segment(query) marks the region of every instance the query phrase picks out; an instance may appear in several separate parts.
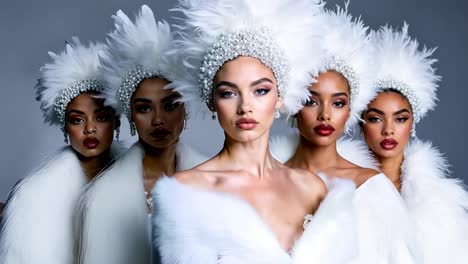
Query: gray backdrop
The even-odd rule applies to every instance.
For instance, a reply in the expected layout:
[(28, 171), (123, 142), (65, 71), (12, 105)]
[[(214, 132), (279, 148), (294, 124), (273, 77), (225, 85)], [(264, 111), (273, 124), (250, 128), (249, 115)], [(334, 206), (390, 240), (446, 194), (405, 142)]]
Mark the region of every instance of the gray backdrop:
[[(79, 36), (84, 43), (90, 40), (104, 40), (105, 34), (111, 30), (112, 24), (110, 17), (118, 8), (131, 15), (136, 13), (141, 4), (147, 3), (154, 11), (157, 17), (171, 21), (168, 9), (173, 6), (175, 0), (144, 1), (140, 0), (73, 0), (19, 0), (17, 1), (2, 1), (0, 8), (0, 82), (2, 94), (0, 98), (1, 127), (0, 132), (0, 201), (4, 201), (8, 192), (17, 180), (23, 177), (41, 162), (44, 157), (63, 145), (63, 137), (58, 128), (44, 125), (39, 105), (34, 99), (34, 86), (39, 67), (50, 60), (46, 51), (60, 52), (64, 47), (64, 42), (72, 36)], [(411, 35), (430, 47), (438, 46), (435, 56), (440, 60), (437, 64), (439, 74), (444, 77), (438, 95), (440, 100), (438, 108), (418, 125), (417, 130), (419, 138), (432, 140), (448, 157), (455, 175), (467, 181), (468, 164), (463, 151), (467, 146), (465, 137), (467, 128), (464, 105), (468, 96), (465, 80), (468, 76), (467, 66), (468, 56), (466, 49), (468, 45), (468, 38), (465, 27), (468, 21), (468, 5), (465, 1), (448, 0), (444, 1), (428, 0), (351, 0), (350, 9), (355, 16), (362, 15), (366, 23), (372, 28), (388, 23), (394, 26), (401, 26), (404, 20), (409, 23)], [(184, 137), (207, 154), (213, 154), (221, 147), (223, 135), (216, 121), (208, 120), (191, 120), (190, 129), (184, 133)], [(132, 140), (128, 135), (127, 123), (123, 122), (123, 139)], [(277, 124), (274, 129), (274, 133), (280, 133), (286, 129), (283, 125)], [(344, 2), (340, 1), (329, 1), (329, 6)]]

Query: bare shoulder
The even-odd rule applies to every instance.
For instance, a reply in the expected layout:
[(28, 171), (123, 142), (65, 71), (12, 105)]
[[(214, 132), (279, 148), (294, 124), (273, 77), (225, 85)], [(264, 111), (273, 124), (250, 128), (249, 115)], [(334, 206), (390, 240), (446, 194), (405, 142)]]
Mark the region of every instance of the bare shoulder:
[(325, 197), (327, 193), (327, 188), (325, 182), (316, 174), (307, 170), (303, 169), (290, 169), (292, 177), (297, 180), (297, 182), (306, 193), (314, 194), (320, 197), (321, 198)]
[(217, 178), (214, 173), (195, 168), (189, 170), (177, 172), (174, 176), (175, 179), (180, 183), (196, 187), (205, 188), (209, 188), (216, 184)]

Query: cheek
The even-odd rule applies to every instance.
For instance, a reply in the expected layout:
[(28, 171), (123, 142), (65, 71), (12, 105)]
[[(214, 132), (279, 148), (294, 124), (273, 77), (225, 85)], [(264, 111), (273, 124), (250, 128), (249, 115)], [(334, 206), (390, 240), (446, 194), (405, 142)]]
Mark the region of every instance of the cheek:
[(381, 139), (381, 125), (379, 124), (366, 124), (364, 125), (363, 126), (363, 131), (365, 140), (368, 145), (372, 147), (373, 146), (380, 143)]
[(298, 125), (307, 127), (314, 124), (314, 120), (318, 120), (317, 119), (316, 107), (303, 107), (305, 108), (301, 109), (297, 115), (298, 123)]

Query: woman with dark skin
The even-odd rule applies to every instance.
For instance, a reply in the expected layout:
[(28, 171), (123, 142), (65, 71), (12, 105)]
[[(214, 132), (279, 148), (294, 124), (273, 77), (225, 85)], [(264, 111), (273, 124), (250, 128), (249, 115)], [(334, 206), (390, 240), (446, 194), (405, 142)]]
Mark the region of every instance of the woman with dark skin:
[(114, 107), (127, 116), (132, 134), (138, 132), (138, 141), (90, 186), (79, 203), (77, 231), (80, 263), (123, 263), (150, 263), (152, 258), (157, 261), (157, 252), (151, 253), (151, 230), (149, 223), (152, 210), (151, 191), (154, 184), (162, 175), (173, 174), (177, 171), (191, 168), (200, 163), (204, 157), (179, 141), (187, 120), (185, 105), (180, 102), (181, 95), (168, 87), (173, 72), (176, 66), (166, 54), (172, 43), (172, 35), (167, 23), (157, 22), (150, 8), (144, 4), (133, 23), (121, 10), (114, 17), (116, 30), (109, 35), (109, 51), (102, 55), (106, 80), (106, 98)]
[(418, 255), (418, 263), (465, 263), (468, 258), (468, 242), (466, 234), (468, 233), (468, 194), (461, 180), (449, 177), (447, 160), (430, 142), (423, 142), (415, 137), (415, 124), (431, 110), (435, 107), (436, 91), (440, 77), (436, 75), (432, 64), (436, 61), (430, 57), (434, 50), (418, 49), (419, 43), (408, 36), (408, 26), (405, 24), (400, 32), (388, 27), (384, 27), (374, 35), (377, 48), (376, 60), (379, 66), (376, 76), (376, 88), (378, 95), (368, 106), (363, 115), (362, 131), (366, 142), (381, 170), (392, 182), (399, 192), (410, 214), (414, 227), (413, 232), (416, 236)]
[(5, 263), (71, 263), (77, 258), (74, 254), (73, 215), (78, 200), (87, 185), (119, 155), (119, 150), (111, 148), (114, 132), (119, 127), (120, 123), (114, 109), (104, 105), (104, 100), (97, 98), (102, 90), (102, 82), (98, 80), (100, 66), (97, 53), (106, 47), (100, 44), (84, 47), (76, 38), (72, 43), (67, 44), (66, 51), (58, 55), (50, 53), (54, 61), (42, 67), (42, 75), (37, 85), (37, 93), (46, 121), (60, 126), (66, 138), (66, 142), (70, 141), (70, 146), (65, 147), (49, 158), (36, 170), (17, 184), (10, 195), (3, 216), (0, 240), (0, 259)]

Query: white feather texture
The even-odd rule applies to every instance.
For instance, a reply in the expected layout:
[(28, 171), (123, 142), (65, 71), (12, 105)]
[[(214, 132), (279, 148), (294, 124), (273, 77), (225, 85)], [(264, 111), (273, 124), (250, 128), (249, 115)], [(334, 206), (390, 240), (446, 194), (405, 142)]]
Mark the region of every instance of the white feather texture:
[(73, 37), (71, 42), (66, 44), (65, 50), (60, 55), (49, 51), (49, 55), (52, 59), (52, 62), (46, 64), (40, 69), (41, 75), (36, 86), (36, 100), (41, 103), (41, 109), (46, 122), (52, 124), (61, 125), (54, 108), (55, 101), (58, 95), (64, 90), (72, 86), (78, 82), (86, 80), (95, 79), (102, 82), (100, 64), (98, 53), (106, 50), (106, 45), (98, 43), (91, 43), (87, 46), (82, 45), (78, 38)]
[[(378, 31), (372, 34), (372, 38), (374, 42), (376, 51), (374, 61), (377, 66), (375, 76), (375, 85), (382, 80), (397, 81), (406, 84), (410, 90), (415, 96), (419, 102), (419, 110), (416, 114), (416, 122), (425, 116), (427, 112), (435, 107), (437, 99), (436, 92), (441, 77), (436, 74), (433, 65), (437, 60), (431, 57), (436, 49), (431, 49), (425, 48), (419, 49), (419, 42), (415, 39), (411, 39), (408, 33), (408, 24), (405, 23), (400, 31), (397, 31), (388, 26), (384, 26)], [(416, 106), (412, 105), (414, 111), (416, 111)]]
[(434, 264), (439, 263), (466, 263), (468, 259), (468, 194), (461, 180), (454, 178), (448, 177), (448, 165), (446, 160), (443, 156), (431, 143), (415, 140), (406, 147), (404, 155), (404, 162), (402, 166), (402, 188), (401, 193), (416, 227), (418, 245), (421, 249), (423, 258), (420, 263)]
[[(117, 264), (150, 263), (151, 256), (151, 247), (148, 224), (146, 204), (144, 192), (142, 161), (145, 153), (139, 143), (135, 143), (124, 155), (90, 184), (78, 203), (76, 216), (77, 222), (75, 231), (78, 242), (78, 249), (79, 263), (90, 264), (112, 263)], [(178, 171), (189, 169), (206, 160), (206, 157), (182, 142), (177, 145)]]
[(198, 80), (199, 70), (205, 55), (216, 41), (220, 34), (228, 34), (245, 30), (251, 30), (255, 28), (267, 28), (276, 44), (285, 54), (289, 70), (283, 96), (286, 112), (293, 113), (302, 107), (302, 103), (310, 96), (307, 88), (314, 81), (310, 74), (311, 70), (319, 68), (321, 50), (318, 42), (322, 32), (323, 24), (320, 15), (323, 11), (321, 1), (299, 0), (258, 0), (254, 1), (244, 0), (180, 0), (177, 10), (183, 13), (182, 23), (176, 26), (180, 29), (180, 37), (174, 52), (180, 53), (183, 58), (183, 64), (189, 73), (177, 77), (174, 86), (183, 96), (183, 101), (194, 102), (200, 102), (197, 112), (207, 114), (209, 109), (202, 103), (201, 92)]
[[(103, 72), (105, 83), (105, 91), (106, 101), (120, 113), (122, 113), (124, 108), (118, 97), (118, 91), (127, 76), (135, 67), (140, 66), (148, 70), (157, 75), (169, 80), (173, 80), (173, 73), (177, 68), (172, 57), (166, 54), (171, 45), (173, 38), (169, 24), (163, 21), (157, 22), (152, 10), (144, 4), (133, 22), (124, 12), (120, 10), (113, 16), (115, 28), (113, 32), (109, 33), (107, 42), (109, 47), (109, 50), (100, 54), (103, 66)], [(137, 87), (133, 87), (132, 94)]]
[[(339, 260), (348, 259), (355, 251), (351, 249), (337, 252), (332, 249), (343, 246), (339, 242), (354, 244), (352, 206), (350, 197), (354, 191), (354, 184), (344, 180), (334, 185), (302, 235), (296, 242), (290, 254), (283, 250), (275, 235), (261, 218), (254, 208), (238, 197), (225, 193), (202, 190), (198, 190), (190, 186), (179, 183), (173, 178), (166, 177), (158, 181), (153, 191), (154, 206), (153, 223), (155, 227), (155, 243), (161, 254), (163, 264), (215, 263), (223, 264), (246, 263), (256, 264), (331, 263), (342, 264)], [(333, 251), (333, 255), (327, 254)]]
[(375, 96), (377, 92), (373, 88), (374, 73), (373, 54), (373, 49), (368, 32), (368, 28), (360, 18), (354, 18), (348, 13), (347, 6), (344, 9), (337, 6), (335, 11), (327, 10), (325, 14), (325, 34), (323, 35), (324, 55), (324, 63), (319, 72), (338, 69), (328, 69), (327, 63), (332, 57), (341, 61), (351, 68), (355, 75), (355, 79), (358, 83), (355, 88), (356, 94), (351, 95), (351, 115), (349, 120), (347, 121), (345, 131), (349, 133), (355, 128), (360, 118), (361, 112), (366, 109), (367, 105)]

